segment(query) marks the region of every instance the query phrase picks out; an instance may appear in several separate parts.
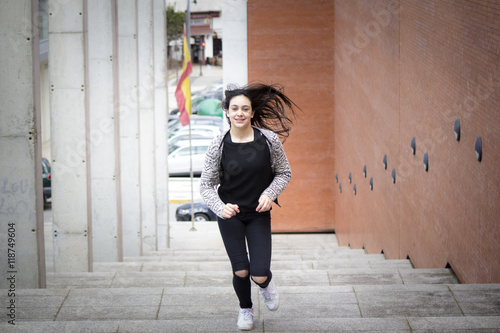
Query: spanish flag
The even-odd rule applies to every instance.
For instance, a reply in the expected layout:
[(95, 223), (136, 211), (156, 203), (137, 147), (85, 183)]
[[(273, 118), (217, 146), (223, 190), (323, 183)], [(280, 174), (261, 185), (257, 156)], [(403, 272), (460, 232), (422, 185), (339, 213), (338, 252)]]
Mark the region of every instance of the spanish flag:
[(183, 43), (183, 66), (181, 76), (178, 83), (176, 88), (175, 95), (179, 110), (179, 118), (183, 126), (189, 125), (189, 118), (192, 111), (191, 91), (189, 75), (191, 74), (192, 70), (192, 63), (190, 55), (188, 41), (186, 37), (186, 31), (184, 28)]

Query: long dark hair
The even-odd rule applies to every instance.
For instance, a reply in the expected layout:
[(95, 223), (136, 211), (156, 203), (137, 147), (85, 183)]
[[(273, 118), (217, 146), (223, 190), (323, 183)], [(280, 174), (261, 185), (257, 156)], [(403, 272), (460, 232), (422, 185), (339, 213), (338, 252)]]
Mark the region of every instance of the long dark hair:
[(242, 87), (238, 87), (230, 84), (225, 92), (225, 97), (222, 103), (222, 109), (225, 111), (229, 109), (230, 102), (232, 98), (241, 95), (246, 96), (250, 100), (253, 112), (255, 112), (251, 124), (257, 127), (271, 130), (277, 134), (284, 142), (289, 135), (293, 122), (292, 118), (296, 117), (296, 109), (301, 109), (283, 93), (284, 87), (278, 84), (274, 84), (268, 85), (260, 83), (253, 83)]

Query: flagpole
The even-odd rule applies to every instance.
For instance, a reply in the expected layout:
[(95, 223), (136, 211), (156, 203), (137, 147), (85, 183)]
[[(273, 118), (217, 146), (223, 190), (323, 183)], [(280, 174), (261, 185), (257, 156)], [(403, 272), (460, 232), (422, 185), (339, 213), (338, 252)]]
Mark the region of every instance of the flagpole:
[[(197, 231), (194, 224), (194, 186), (193, 182), (194, 182), (193, 178), (194, 178), (193, 172), (192, 161), (192, 146), (191, 123), (191, 116), (189, 116), (189, 135), (190, 157), (190, 172), (191, 194), (191, 218), (192, 226), (190, 231)], [(186, 37), (189, 53), (191, 55), (190, 32), (190, 0), (188, 0), (187, 8), (186, 23)]]
[(189, 121), (189, 136), (190, 156), (190, 173), (191, 193), (191, 218), (192, 226), (190, 230), (191, 231), (197, 231), (194, 224), (194, 214), (195, 216), (194, 209), (194, 183), (193, 179), (194, 177), (193, 173), (192, 160), (192, 152), (191, 131), (191, 121)]

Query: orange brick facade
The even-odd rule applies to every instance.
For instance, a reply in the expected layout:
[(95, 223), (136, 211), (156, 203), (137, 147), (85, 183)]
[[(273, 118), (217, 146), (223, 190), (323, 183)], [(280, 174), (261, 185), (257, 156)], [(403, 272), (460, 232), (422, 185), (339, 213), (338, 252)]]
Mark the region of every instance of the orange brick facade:
[(279, 199), (282, 207), (273, 209), (273, 231), (318, 231), (333, 230), (334, 212), (333, 195), (334, 140), (333, 125), (334, 114), (333, 49), (334, 40), (333, 29), (333, 3), (326, 1), (257, 1), (249, 0), (248, 5), (248, 32), (249, 81), (257, 81), (267, 83), (279, 83), (285, 86), (285, 93), (304, 111), (299, 113), (292, 131), (284, 146), (292, 168), (292, 182)]
[[(282, 82), (286, 87), (285, 92), (304, 110), (285, 146), (293, 171), (293, 181), (280, 199), (283, 207), (273, 211), (273, 231), (310, 231), (335, 230), (341, 244), (364, 249), (370, 253), (384, 253), (389, 259), (410, 258), (417, 268), (451, 267), (463, 283), (500, 282), (500, 148), (500, 1), (444, 0), (427, 1), (405, 0), (293, 0), (248, 0), (248, 31), (249, 81)], [(483, 156), (480, 162), (476, 159), (475, 144), (478, 137), (482, 140)], [(461, 122), (460, 142), (455, 139), (454, 125), (457, 118)], [(424, 170), (424, 156), (427, 152), (429, 171)], [(414, 137), (416, 145), (415, 155), (410, 146)], [(393, 168), (396, 176), (394, 184), (392, 177)], [(387, 167), (382, 163), (387, 156)]]

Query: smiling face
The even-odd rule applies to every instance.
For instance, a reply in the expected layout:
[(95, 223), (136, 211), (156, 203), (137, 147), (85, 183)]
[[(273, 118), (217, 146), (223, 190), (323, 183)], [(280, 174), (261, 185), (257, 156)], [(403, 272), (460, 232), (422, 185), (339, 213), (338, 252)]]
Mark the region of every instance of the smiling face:
[(242, 95), (234, 96), (230, 101), (228, 110), (226, 111), (232, 127), (236, 128), (243, 129), (247, 128), (251, 126), (251, 120), (254, 115), (254, 111), (252, 110), (251, 101), (246, 96)]

